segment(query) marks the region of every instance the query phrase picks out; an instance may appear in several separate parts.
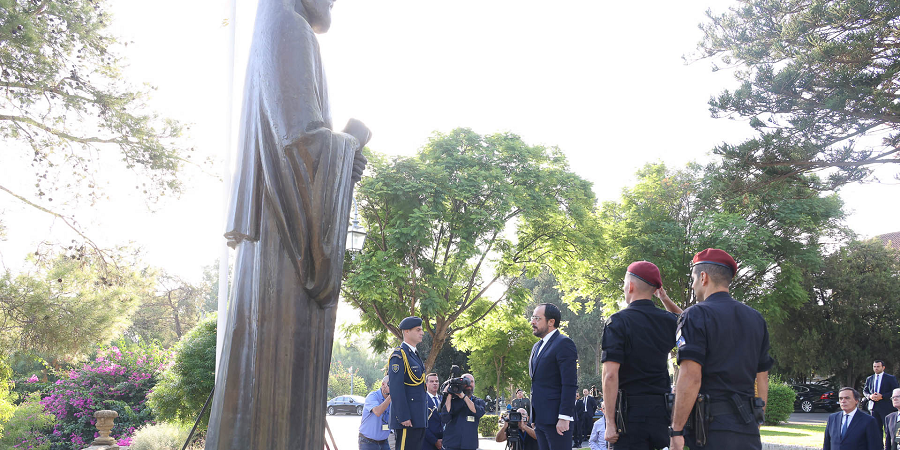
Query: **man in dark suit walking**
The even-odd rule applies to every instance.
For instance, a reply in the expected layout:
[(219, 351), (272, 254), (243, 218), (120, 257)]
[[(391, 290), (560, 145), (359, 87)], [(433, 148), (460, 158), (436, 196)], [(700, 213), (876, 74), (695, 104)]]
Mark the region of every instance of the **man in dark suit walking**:
[(870, 401), (870, 410), (872, 415), (878, 423), (879, 429), (883, 426), (885, 416), (891, 413), (894, 409), (888, 399), (894, 389), (900, 387), (896, 378), (892, 375), (884, 373), (885, 368), (883, 360), (875, 360), (873, 363), (873, 370), (875, 373), (867, 378), (864, 389), (864, 394)]
[(879, 429), (873, 417), (861, 412), (857, 408), (860, 398), (859, 392), (852, 388), (844, 387), (839, 390), (839, 403), (841, 410), (830, 415), (825, 429), (823, 450), (880, 450)]
[(891, 399), (892, 405), (896, 410), (886, 416), (884, 420), (885, 450), (900, 450), (900, 433), (898, 433), (898, 420), (900, 420), (900, 415), (898, 415), (898, 410), (900, 410), (900, 388), (896, 388), (892, 393)]
[(561, 319), (561, 314), (557, 306), (551, 303), (544, 303), (536, 307), (531, 318), (533, 334), (541, 339), (534, 345), (530, 359), (529, 372), (532, 379), (532, 407), (531, 416), (534, 421), (539, 450), (570, 450), (573, 443), (574, 400), (577, 390), (577, 350), (573, 341), (560, 333), (558, 329)]

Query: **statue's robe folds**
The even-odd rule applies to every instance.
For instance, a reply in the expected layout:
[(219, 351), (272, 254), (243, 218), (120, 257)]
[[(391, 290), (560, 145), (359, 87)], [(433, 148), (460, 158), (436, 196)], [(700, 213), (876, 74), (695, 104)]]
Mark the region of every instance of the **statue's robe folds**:
[(293, 0), (261, 0), (247, 69), (235, 179), (226, 235), (231, 246), (237, 249), (232, 296), (229, 304), (226, 329), (205, 449), (209, 450), (323, 449), (327, 384), (353, 184), (351, 178), (354, 155), (360, 144), (353, 136), (332, 131), (327, 92), (317, 39), (305, 19), (293, 10)]

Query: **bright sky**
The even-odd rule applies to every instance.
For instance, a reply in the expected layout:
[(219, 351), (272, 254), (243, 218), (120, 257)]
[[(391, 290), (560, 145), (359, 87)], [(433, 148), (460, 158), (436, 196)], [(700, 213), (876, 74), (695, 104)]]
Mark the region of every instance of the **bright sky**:
[[(432, 133), (466, 125), (481, 133), (513, 131), (530, 143), (560, 146), (575, 172), (592, 182), (600, 200), (615, 200), (634, 180), (634, 171), (647, 162), (662, 161), (676, 168), (691, 160), (706, 162), (711, 148), (722, 141), (739, 142), (752, 133), (746, 122), (709, 118), (708, 97), (736, 84), (728, 73), (713, 73), (707, 60), (685, 66), (681, 55), (693, 52), (702, 34), (697, 27), (708, 7), (721, 13), (733, 2), (720, 0), (602, 2), (594, 1), (560, 2), (509, 0), (396, 0), (388, 2), (368, 0), (340, 0), (334, 5), (332, 30), (320, 37), (336, 127), (340, 129), (349, 117), (359, 118), (373, 130), (371, 149), (390, 154), (412, 155)], [(110, 31), (131, 43), (122, 50), (129, 62), (127, 77), (135, 84), (146, 82), (158, 87), (151, 105), (165, 115), (193, 124), (189, 135), (200, 154), (225, 155), (226, 120), (227, 0), (156, 0), (152, 3), (111, 0), (114, 22)], [(219, 180), (193, 174), (182, 198), (161, 203), (154, 214), (127, 189), (112, 189), (110, 202), (95, 210), (81, 212), (86, 230), (107, 245), (132, 240), (145, 248), (147, 262), (197, 281), (202, 266), (211, 264), (221, 252), (224, 202)], [(900, 185), (896, 182), (846, 187), (841, 193), (851, 214), (847, 223), (861, 235), (870, 236), (900, 230), (900, 207), (885, 208), (885, 199), (900, 199)], [(18, 267), (23, 255), (62, 226), (0, 194), (0, 210), (5, 210), (10, 239), (0, 244), (6, 267)], [(256, 1), (238, 0), (235, 92), (240, 92)], [(881, 177), (892, 182), (889, 170)]]

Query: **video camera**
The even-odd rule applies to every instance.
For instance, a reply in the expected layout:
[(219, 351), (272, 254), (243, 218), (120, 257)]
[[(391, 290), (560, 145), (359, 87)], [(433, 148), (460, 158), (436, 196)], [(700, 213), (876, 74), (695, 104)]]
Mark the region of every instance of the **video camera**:
[(505, 419), (508, 424), (507, 433), (510, 430), (519, 430), (519, 423), (522, 422), (522, 414), (517, 411), (509, 411), (508, 415)]
[(455, 395), (469, 391), (471, 391), (471, 384), (469, 380), (460, 376), (461, 369), (456, 365), (451, 365), (451, 378), (445, 382), (441, 389), (449, 394)]

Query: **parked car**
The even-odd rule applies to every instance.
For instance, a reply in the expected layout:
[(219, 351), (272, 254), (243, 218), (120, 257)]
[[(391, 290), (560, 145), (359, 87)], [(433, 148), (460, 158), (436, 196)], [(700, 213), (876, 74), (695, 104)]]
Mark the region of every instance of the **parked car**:
[(338, 413), (342, 413), (362, 415), (363, 409), (365, 402), (365, 398), (360, 396), (352, 396), (348, 395), (346, 396), (341, 396), (333, 398), (327, 402), (327, 413), (330, 415), (334, 415)]
[(826, 385), (810, 383), (812, 384), (796, 384), (791, 386), (797, 394), (794, 403), (794, 411), (812, 412), (816, 409), (821, 409), (830, 412), (834, 412), (839, 408), (837, 394), (834, 389)]

